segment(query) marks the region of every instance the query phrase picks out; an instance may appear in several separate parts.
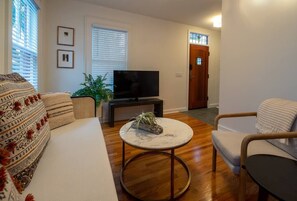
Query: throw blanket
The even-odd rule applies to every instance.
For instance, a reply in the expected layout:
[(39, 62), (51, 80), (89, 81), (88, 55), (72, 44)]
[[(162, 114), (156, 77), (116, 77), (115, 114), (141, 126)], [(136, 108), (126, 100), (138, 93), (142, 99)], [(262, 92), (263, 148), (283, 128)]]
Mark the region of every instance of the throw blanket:
[(297, 102), (293, 101), (276, 98), (266, 100), (259, 106), (257, 114), (257, 120), (256, 127), (258, 131), (258, 133), (285, 132), (289, 132), (291, 129), (297, 115)]
[[(256, 127), (259, 133), (272, 133), (287, 132), (291, 131), (297, 115), (297, 101), (292, 101), (281, 99), (274, 98), (270, 99), (264, 101), (259, 107), (257, 114), (257, 120)], [(297, 138), (292, 138), (290, 139), (281, 139), (269, 140), (267, 141), (285, 151), (297, 159)], [(296, 130), (296, 125), (293, 129)]]

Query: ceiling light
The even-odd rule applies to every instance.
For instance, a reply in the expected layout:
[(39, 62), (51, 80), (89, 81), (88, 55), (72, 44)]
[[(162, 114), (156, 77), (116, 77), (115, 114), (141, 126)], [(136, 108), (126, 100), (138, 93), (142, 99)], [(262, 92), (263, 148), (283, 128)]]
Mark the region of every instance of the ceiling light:
[(217, 16), (216, 16), (212, 18), (213, 26), (213, 27), (220, 28), (222, 27), (222, 17), (223, 16), (219, 15)]

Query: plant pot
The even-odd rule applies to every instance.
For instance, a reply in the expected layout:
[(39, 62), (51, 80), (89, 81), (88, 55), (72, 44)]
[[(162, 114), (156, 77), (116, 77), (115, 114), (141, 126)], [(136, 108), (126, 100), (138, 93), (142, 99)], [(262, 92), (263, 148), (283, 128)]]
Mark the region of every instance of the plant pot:
[(140, 123), (139, 124), (135, 121), (134, 121), (131, 126), (132, 128), (136, 129), (140, 129), (154, 134), (158, 135), (162, 133), (163, 132), (163, 128), (159, 125), (157, 124), (151, 125)]
[(100, 118), (99, 119), (100, 121), (103, 117), (103, 111), (102, 107), (103, 109), (102, 103), (102, 101), (99, 105), (99, 106), (96, 107), (96, 117)]

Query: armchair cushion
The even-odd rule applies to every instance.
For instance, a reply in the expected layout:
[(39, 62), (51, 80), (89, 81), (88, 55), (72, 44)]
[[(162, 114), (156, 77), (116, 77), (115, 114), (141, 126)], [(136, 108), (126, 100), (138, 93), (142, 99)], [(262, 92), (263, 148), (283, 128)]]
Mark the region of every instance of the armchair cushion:
[[(212, 134), (212, 138), (213, 144), (218, 151), (220, 152), (222, 157), (227, 164), (234, 173), (238, 174), (240, 169), (240, 157), (241, 143), (244, 137), (248, 135), (250, 135), (245, 133), (225, 132), (213, 131)], [(248, 156), (258, 154), (270, 154), (284, 157), (292, 159), (294, 159), (291, 155), (268, 142), (264, 140), (259, 140), (261, 141), (252, 141), (249, 146), (248, 151)]]

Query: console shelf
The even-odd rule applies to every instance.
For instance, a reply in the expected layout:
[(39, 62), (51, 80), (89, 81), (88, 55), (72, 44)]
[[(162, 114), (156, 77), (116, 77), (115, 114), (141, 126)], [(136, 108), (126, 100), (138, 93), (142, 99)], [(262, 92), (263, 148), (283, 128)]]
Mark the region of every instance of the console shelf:
[(154, 105), (154, 114), (158, 117), (163, 117), (163, 100), (156, 98), (150, 98), (152, 99), (148, 99), (130, 100), (114, 100), (110, 101), (108, 105), (109, 109), (109, 116), (108, 114), (109, 125), (110, 127), (114, 127), (114, 114), (115, 108), (126, 107), (136, 106), (145, 105)]

